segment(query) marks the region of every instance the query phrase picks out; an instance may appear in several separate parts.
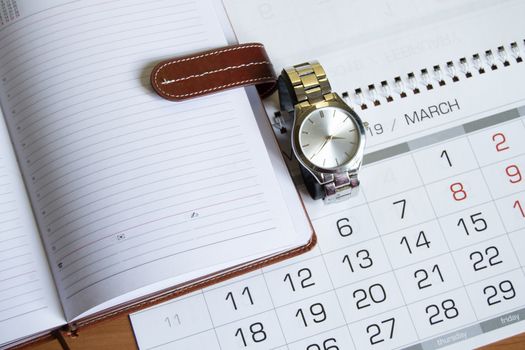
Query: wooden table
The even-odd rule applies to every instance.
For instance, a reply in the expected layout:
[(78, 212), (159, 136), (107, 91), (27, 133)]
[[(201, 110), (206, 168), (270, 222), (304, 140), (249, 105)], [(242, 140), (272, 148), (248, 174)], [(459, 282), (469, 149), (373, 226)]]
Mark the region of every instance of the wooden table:
[[(82, 331), (79, 337), (75, 338), (64, 338), (66, 345), (72, 350), (102, 350), (106, 349), (117, 350), (136, 349), (137, 347), (134, 338), (132, 334), (130, 322), (127, 316), (123, 316), (118, 318), (103, 322)], [(484, 347), (483, 350), (520, 350), (525, 349), (525, 332), (518, 335)], [(22, 350), (60, 350), (65, 349), (58, 340), (52, 340), (26, 347)]]

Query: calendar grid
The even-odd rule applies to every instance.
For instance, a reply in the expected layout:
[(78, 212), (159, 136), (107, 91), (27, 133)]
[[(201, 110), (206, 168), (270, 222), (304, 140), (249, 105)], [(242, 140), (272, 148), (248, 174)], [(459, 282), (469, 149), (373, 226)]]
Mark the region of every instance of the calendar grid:
[[(423, 183), (423, 187), (425, 191), (427, 198), (429, 201), (433, 212), (439, 227), (441, 235), (444, 237), (451, 260), (454, 262), (454, 266), (461, 280), (463, 290), (468, 294), (464, 280), (459, 269), (456, 261), (452, 255), (450, 245), (445, 236), (445, 231), (440, 221), (439, 222), (439, 217), (433, 204), (430, 198), (431, 198), (427, 188), (424, 182), (424, 180), (418, 167), (417, 163), (412, 154), (411, 153), (411, 158), (415, 166), (418, 176)], [(471, 309), (474, 310), (472, 302), (468, 297), (469, 304)], [(477, 320), (477, 314), (476, 317)]]
[[(334, 282), (329, 270), (324, 254), (323, 255), (322, 251), (320, 247), (321, 253), (321, 257), (323, 262), (323, 266), (324, 266), (327, 272), (331, 287), (335, 295), (337, 302), (338, 305), (341, 310), (343, 310), (343, 307), (340, 299), (338, 294), (337, 294)], [(353, 345), (356, 350), (357, 348), (355, 342), (351, 334), (351, 332), (349, 328), (349, 323), (343, 311), (342, 316), (345, 324), (345, 328), (349, 335)], [(347, 247), (344, 247), (340, 249), (344, 249)]]
[[(467, 137), (467, 140), (472, 152), (473, 152), (478, 168), (481, 173), (484, 182), (486, 186), (489, 190), (489, 195), (492, 201), (495, 202), (495, 201), (500, 198), (494, 198), (493, 194), (489, 186), (489, 182), (488, 182), (484, 173), (480, 165), (479, 160), (476, 154), (472, 145), (472, 143), (469, 137)], [(514, 254), (517, 259), (519, 255), (517, 253), (515, 248), (510, 239), (508, 230), (506, 230), (505, 233), (506, 237), (509, 242)], [(499, 206), (495, 206), (496, 210), (496, 211), (501, 222), (504, 223), (504, 220), (498, 207)], [(521, 268), (521, 272), (525, 278), (525, 273)], [(521, 155), (519, 155), (508, 159), (518, 158)], [(522, 118), (520, 118), (522, 122), (523, 125), (523, 121), (524, 122)], [(524, 132), (525, 130), (525, 123), (524, 125)]]
[[(450, 141), (479, 131), (499, 124), (503, 124), (511, 122), (517, 119), (525, 123), (525, 121), (520, 114), (520, 110), (525, 108), (521, 107), (512, 109), (495, 114), (446, 129), (440, 131), (431, 135), (424, 136), (396, 144), (387, 148), (365, 154), (363, 162), (363, 165), (370, 165), (385, 160), (391, 160), (400, 155), (428, 147), (446, 141)], [(444, 126), (453, 122), (443, 124)], [(389, 141), (395, 141), (395, 139)]]
[[(394, 235), (404, 230), (414, 228), (424, 224), (436, 221), (436, 218), (439, 219), (447, 217), (453, 214), (448, 214), (443, 216), (439, 216), (427, 220), (421, 221), (415, 224), (406, 226), (402, 229), (382, 234), (382, 236), (388, 237), (386, 236)], [(331, 250), (326, 251), (322, 251), (321, 247), (321, 254), (331, 253), (342, 250), (357, 244), (354, 243), (343, 247)], [(483, 205), (492, 203), (492, 199), (488, 201), (484, 201), (468, 207), (465, 207), (464, 210), (472, 209)], [(496, 237), (504, 235), (506, 233), (503, 233), (497, 236), (493, 236), (484, 240), (476, 241), (478, 242), (471, 244), (473, 245), (490, 240)], [(297, 264), (297, 262), (290, 262), (289, 264), (279, 265), (273, 269), (280, 269), (284, 267)], [(359, 244), (369, 242), (377, 239), (377, 237), (373, 237), (365, 240), (360, 241)], [(452, 249), (451, 248), (450, 252), (455, 252), (463, 249), (469, 246), (469, 245), (458, 248)], [(316, 256), (309, 257), (301, 261), (312, 260), (320, 255), (314, 255)], [(346, 210), (349, 210), (363, 206), (367, 206), (365, 204), (361, 204), (350, 208)], [(345, 210), (331, 214), (327, 216), (332, 216), (336, 214), (342, 214)], [(503, 196), (501, 197), (496, 197), (494, 200), (502, 199), (508, 196)], [(402, 265), (397, 269), (411, 265), (409, 264), (405, 265)], [(518, 231), (518, 230), (509, 231), (508, 233), (512, 233)], [(433, 258), (429, 258), (420, 261), (425, 261)], [(387, 198), (393, 196), (388, 196)], [(443, 255), (448, 253), (443, 253)]]
[(216, 327), (215, 326), (213, 320), (212, 315), (209, 308), (208, 303), (206, 299), (205, 293), (206, 292), (202, 291), (201, 292), (210, 320), (215, 336), (218, 345), (220, 350), (222, 350), (221, 344), (219, 338)]
[(271, 302), (272, 308), (277, 319), (279, 326), (281, 332), (285, 341), (285, 345), (287, 349), (289, 349), (288, 342), (286, 338), (286, 335), (282, 326), (281, 321), (276, 311), (277, 309), (269, 288), (266, 278), (265, 274), (263, 271), (262, 275), (265, 285), (267, 291)]
[[(212, 328), (208, 328), (198, 332), (194, 333), (188, 335), (169, 342), (164, 343), (147, 349), (148, 350), (152, 349), (169, 344), (170, 343), (178, 341), (211, 331), (215, 328), (213, 326)], [(233, 321), (222, 324), (220, 325), (223, 326), (228, 325), (266, 313), (271, 310), (265, 310), (258, 313), (252, 314), (242, 318), (237, 319)], [(451, 332), (465, 328), (464, 326), (458, 326), (460, 327), (453, 328), (441, 333), (436, 334), (433, 338), (436, 338), (443, 334)], [(317, 333), (320, 334), (325, 333), (335, 329), (343, 328), (348, 329), (346, 324), (343, 326), (339, 326), (332, 329), (327, 330)], [(171, 303), (175, 303), (183, 301), (186, 299), (195, 297), (197, 295), (192, 295), (185, 298), (170, 302)], [(518, 307), (508, 311), (508, 313), (517, 311), (522, 309), (522, 307)], [(399, 310), (407, 307), (405, 305), (392, 309), (392, 311)], [(323, 292), (316, 295), (313, 295), (303, 299), (308, 299), (320, 295), (327, 293)], [(365, 318), (356, 320), (350, 323), (355, 323), (370, 318), (365, 316)], [(302, 300), (296, 300), (288, 304), (284, 304), (279, 307), (283, 307), (294, 303)], [(481, 282), (489, 279), (494, 277), (492, 276), (470, 284)], [(479, 320), (481, 321), (488, 320), (494, 317), (490, 316)], [(395, 349), (404, 349), (406, 345), (393, 348)], [(449, 291), (457, 290), (464, 287), (458, 287)], [(286, 345), (297, 343), (297, 341), (293, 341), (295, 342), (286, 343)], [(431, 297), (425, 298), (427, 299), (418, 300), (418, 302), (428, 299), (433, 298)], [(419, 339), (419, 340), (428, 341), (428, 338)], [(519, 267), (513, 270), (521, 270), (521, 267)], [(278, 346), (273, 349), (281, 348), (281, 346)], [(312, 336), (318, 335), (314, 333), (310, 335)], [(249, 278), (254, 278), (254, 276)]]
[[(522, 165), (525, 146), (525, 130), (512, 128), (513, 122), (525, 126), (525, 122), (516, 109), (455, 127), (453, 132), (441, 131), (424, 142), (407, 142), (383, 159), (381, 154), (376, 154), (379, 160), (363, 168), (368, 172), (359, 196), (341, 207), (321, 208), (310, 213), (318, 235), (318, 246), (309, 253), (247, 275), (206, 288), (202, 294), (206, 304), (206, 311), (212, 325), (175, 340), (190, 339), (197, 334), (215, 335), (216, 348), (269, 349), (281, 350), (360, 349), (365, 348), (431, 350), (485, 333), (525, 319), (525, 268), (513, 241), (525, 242), (518, 234), (525, 229), (523, 221), (508, 226), (500, 203), (509, 203), (511, 196), (524, 194), (522, 181), (511, 193), (508, 189), (499, 192), (490, 188), (505, 163)], [(518, 142), (514, 152), (479, 159), (477, 152), (484, 155), (494, 147), (491, 134), (503, 128), (509, 141)], [(487, 246), (495, 248), (502, 263), (476, 270), (472, 254), (481, 254)], [(498, 291), (498, 307), (488, 304), (486, 289), (497, 285), (503, 280), (512, 282), (516, 297)], [(457, 200), (450, 184), (464, 183), (469, 200)], [(265, 339), (253, 337), (247, 330), (256, 322), (264, 325)], [(421, 287), (417, 271), (426, 271), (426, 283), (431, 282), (431, 288)], [(441, 303), (447, 299), (452, 301), (458, 315), (446, 310)], [(374, 294), (369, 289), (372, 285), (381, 286), (386, 296)], [(240, 293), (241, 288), (249, 288), (251, 304)], [(241, 328), (245, 331), (244, 347), (235, 331)], [(459, 221), (483, 213), (475, 220), (461, 226)], [(234, 309), (226, 294), (235, 293), (237, 304)], [(402, 219), (400, 199), (407, 205), (407, 216)], [(419, 246), (418, 234), (424, 231), (427, 235)], [(439, 266), (439, 275), (430, 269)], [(185, 303), (188, 299), (182, 298), (176, 302)], [(357, 306), (366, 297), (365, 305)]]
[[(334, 330), (339, 329), (343, 329), (341, 328), (347, 329), (346, 325), (342, 326), (338, 326), (327, 330), (325, 330), (318, 332), (314, 332), (310, 334), (309, 333), (309, 337), (313, 337), (324, 334), (324, 333), (328, 333)], [(301, 338), (300, 340), (296, 340), (291, 342), (287, 342), (286, 344), (287, 346), (295, 344), (303, 340)], [(275, 348), (273, 349), (281, 349), (282, 347), (283, 346), (279, 346)]]
[(184, 340), (196, 336), (207, 333), (208, 332), (213, 330), (213, 328), (209, 328), (202, 331), (184, 336), (177, 339), (166, 342), (150, 347), (142, 349), (143, 350), (150, 350), (165, 346), (169, 344), (170, 344)]
[[(385, 252), (387, 251), (386, 246), (383, 240), (381, 232), (376, 222), (368, 201), (365, 192), (363, 188), (363, 193), (368, 211), (371, 213), (372, 220), (376, 230), (379, 234), (379, 238)], [(402, 297), (404, 307), (408, 309), (408, 305), (407, 304), (406, 299), (402, 292), (401, 286), (398, 279), (396, 274), (394, 272), (394, 268), (391, 262), (390, 258), (388, 254), (386, 254), (386, 258), (390, 267), (390, 271), (393, 275), (396, 281), (396, 283)], [(418, 333), (413, 320), (412, 315), (408, 312), (409, 317), (413, 328), (416, 333), (419, 341), (420, 337)]]
[[(371, 203), (379, 201), (402, 194), (408, 191), (416, 190), (422, 186), (415, 186), (405, 190), (393, 193), (386, 196), (380, 197), (371, 201)], [(323, 215), (313, 217), (313, 221), (324, 218), (331, 216), (335, 214), (339, 214), (346, 211), (360, 206), (364, 204), (356, 204), (356, 205), (334, 212)], [(508, 160), (512, 160), (520, 157), (521, 155), (511, 156), (495, 161), (487, 163), (485, 166), (495, 165), (503, 161)], [(427, 185), (430, 185), (438, 183), (444, 180), (444, 179), (437, 180), (426, 182)], [(473, 171), (472, 169), (461, 172), (459, 172), (455, 175), (464, 175), (469, 173)], [(449, 140), (452, 141), (464, 137), (464, 135), (456, 137)], [(391, 158), (394, 160), (399, 157), (401, 157), (404, 155), (396, 155)], [(494, 197), (494, 201), (500, 199), (507, 196), (502, 196), (500, 197)], [(490, 200), (485, 202), (486, 203), (492, 202)], [(525, 120), (523, 120), (524, 126), (525, 124)], [(301, 187), (305, 189), (304, 185)], [(431, 145), (436, 145), (435, 143)], [(385, 234), (390, 234), (389, 232)], [(416, 224), (412, 226), (416, 226)]]

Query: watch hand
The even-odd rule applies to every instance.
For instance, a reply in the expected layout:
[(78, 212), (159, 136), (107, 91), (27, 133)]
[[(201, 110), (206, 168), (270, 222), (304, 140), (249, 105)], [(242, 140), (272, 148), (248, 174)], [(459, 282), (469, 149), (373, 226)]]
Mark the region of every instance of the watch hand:
[(323, 143), (320, 148), (319, 148), (317, 152), (316, 152), (310, 157), (313, 158), (318, 154), (321, 152), (321, 151), (325, 146), (331, 138), (332, 137), (326, 137), (325, 141)]
[(343, 137), (332, 136), (331, 138), (332, 140), (341, 139), (345, 139), (347, 138)]

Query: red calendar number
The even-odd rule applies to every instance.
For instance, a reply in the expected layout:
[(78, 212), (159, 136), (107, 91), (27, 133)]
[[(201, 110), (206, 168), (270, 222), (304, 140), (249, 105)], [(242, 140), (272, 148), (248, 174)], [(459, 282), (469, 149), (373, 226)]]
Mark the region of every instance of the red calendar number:
[(450, 185), (450, 189), (452, 193), (453, 197), (455, 201), (461, 201), (466, 199), (467, 198), (467, 194), (465, 190), (464, 189), (463, 185), (461, 182), (457, 182)]
[(506, 167), (505, 171), (508, 177), (510, 178), (509, 181), (514, 184), (519, 182), (522, 180), (522, 176), (520, 170), (517, 165), (510, 165)]
[(510, 148), (507, 144), (506, 146), (506, 138), (504, 134), (502, 133), (497, 133), (492, 136), (492, 139), (495, 143), (496, 141), (496, 148), (497, 152), (501, 152)]
[(525, 212), (522, 206), (520, 201), (518, 200), (517, 199), (514, 203), (513, 208), (515, 208), (519, 210), (521, 214), (521, 216), (525, 218)]

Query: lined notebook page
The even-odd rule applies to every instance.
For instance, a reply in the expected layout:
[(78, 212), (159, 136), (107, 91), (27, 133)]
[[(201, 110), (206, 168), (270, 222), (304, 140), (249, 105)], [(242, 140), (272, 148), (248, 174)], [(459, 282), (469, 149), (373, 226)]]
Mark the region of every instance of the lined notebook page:
[(176, 283), (192, 277), (192, 271), (211, 272), (214, 266), (227, 266), (228, 262), (245, 260), (308, 241), (310, 232), (295, 232), (244, 91), (239, 89), (183, 103), (165, 101), (155, 95), (149, 85), (149, 74), (154, 64), (164, 58), (227, 44), (211, 1), (161, 0), (154, 1), (70, 1), (26, 15), (0, 32), (0, 46), (7, 48), (0, 53), (1, 72), (5, 82), (2, 101), (23, 169), (68, 319), (72, 319), (90, 308), (143, 286), (177, 276), (184, 276), (169, 282)]
[(64, 317), (45, 257), (42, 244), (32, 216), (31, 210), (18, 167), (1, 113), (0, 114), (0, 345), (31, 334), (59, 326), (65, 323)]

